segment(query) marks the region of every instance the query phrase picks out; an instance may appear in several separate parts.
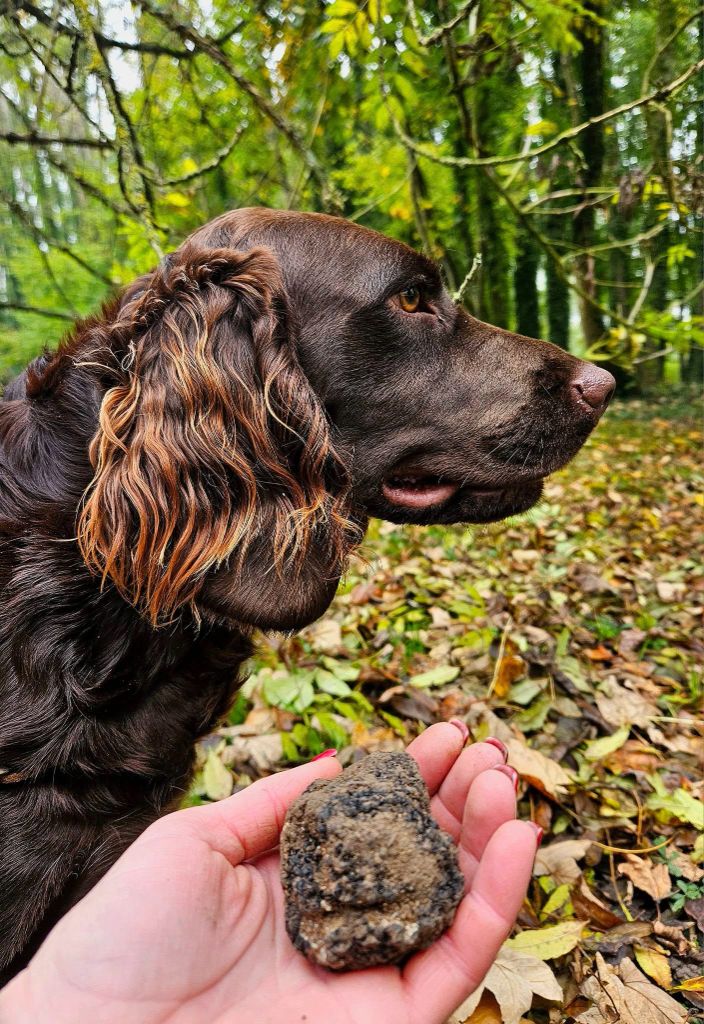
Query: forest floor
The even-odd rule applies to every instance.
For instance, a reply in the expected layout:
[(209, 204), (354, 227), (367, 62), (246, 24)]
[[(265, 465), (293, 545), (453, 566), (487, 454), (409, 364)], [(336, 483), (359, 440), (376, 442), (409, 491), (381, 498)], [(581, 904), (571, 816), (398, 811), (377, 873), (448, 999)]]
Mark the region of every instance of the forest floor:
[(575, 462), (549, 480), (540, 506), (520, 518), (488, 527), (400, 528), (376, 522), (326, 618), (295, 637), (265, 641), (226, 727), (201, 746), (201, 768), (189, 800), (217, 799), (262, 775), (336, 746), (344, 764), (368, 750), (400, 748), (431, 722), (460, 715), (477, 741), (492, 733), (506, 742), (521, 779), (518, 807), (546, 830), (534, 878), (517, 926), (480, 992), (452, 1019), (475, 1024), (533, 1022), (672, 1024), (704, 1018), (704, 723), (704, 632), (702, 419), (691, 406), (636, 401), (615, 406)]

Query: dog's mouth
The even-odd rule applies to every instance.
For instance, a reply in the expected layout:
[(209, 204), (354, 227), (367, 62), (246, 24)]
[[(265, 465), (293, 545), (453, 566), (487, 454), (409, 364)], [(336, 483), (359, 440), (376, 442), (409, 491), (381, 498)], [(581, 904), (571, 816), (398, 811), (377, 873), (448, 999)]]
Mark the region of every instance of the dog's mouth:
[(422, 472), (402, 470), (387, 477), (382, 483), (381, 492), (386, 504), (398, 510), (398, 514), (411, 516), (426, 513), (437, 514), (444, 519), (450, 509), (461, 508), (470, 521), (490, 521), (528, 508), (536, 501), (542, 490), (543, 477), (520, 480), (516, 479), (495, 484), (462, 482)]
[(385, 499), (391, 504), (396, 506), (421, 510), (431, 508), (444, 503), (454, 496), (460, 488), (459, 483), (445, 480), (437, 477), (415, 473), (405, 473), (401, 475), (392, 475), (382, 482), (382, 492)]

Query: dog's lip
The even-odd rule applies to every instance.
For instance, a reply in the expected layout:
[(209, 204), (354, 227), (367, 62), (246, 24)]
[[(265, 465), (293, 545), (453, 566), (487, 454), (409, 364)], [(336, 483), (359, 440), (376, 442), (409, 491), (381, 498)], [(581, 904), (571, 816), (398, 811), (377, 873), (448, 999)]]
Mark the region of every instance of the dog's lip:
[(383, 480), (381, 489), (384, 498), (392, 505), (414, 509), (428, 509), (445, 503), (460, 493), (479, 499), (486, 498), (494, 498), (507, 492), (540, 483), (545, 479), (542, 475), (503, 481), (497, 483), (473, 482), (469, 480), (461, 482), (433, 475), (426, 470), (400, 470), (390, 474)]
[(512, 485), (506, 482), (499, 484), (475, 484), (470, 481), (462, 482), (435, 476), (425, 471), (403, 470), (386, 477), (382, 483), (382, 494), (389, 503), (398, 506), (415, 509), (425, 509), (446, 503), (459, 492), (478, 498), (496, 496)]

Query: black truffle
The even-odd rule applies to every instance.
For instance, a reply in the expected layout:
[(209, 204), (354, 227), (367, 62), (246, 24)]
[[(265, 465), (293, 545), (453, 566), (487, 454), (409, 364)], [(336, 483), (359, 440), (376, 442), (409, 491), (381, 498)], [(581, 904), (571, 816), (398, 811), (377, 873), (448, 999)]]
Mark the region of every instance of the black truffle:
[(334, 970), (348, 970), (398, 962), (410, 953), (430, 945), (451, 924), (465, 884), (452, 839), (438, 827), (431, 815), (428, 793), (414, 760), (406, 753), (372, 753), (331, 781), (315, 781), (289, 809), (281, 838), (281, 866), (288, 933), (295, 946), (313, 962)]

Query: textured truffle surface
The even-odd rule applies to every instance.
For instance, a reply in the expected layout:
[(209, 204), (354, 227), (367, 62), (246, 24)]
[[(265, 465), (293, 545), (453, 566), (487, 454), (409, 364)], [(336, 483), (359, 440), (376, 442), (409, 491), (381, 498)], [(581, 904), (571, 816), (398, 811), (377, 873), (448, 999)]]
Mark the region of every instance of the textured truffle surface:
[(348, 970), (398, 962), (411, 952), (429, 946), (451, 923), (463, 893), (464, 881), (452, 839), (438, 827), (431, 816), (428, 793), (414, 760), (405, 753), (372, 753), (331, 781), (315, 781), (289, 809), (281, 839), (281, 865), (288, 933), (295, 946), (311, 960), (333, 970)]

